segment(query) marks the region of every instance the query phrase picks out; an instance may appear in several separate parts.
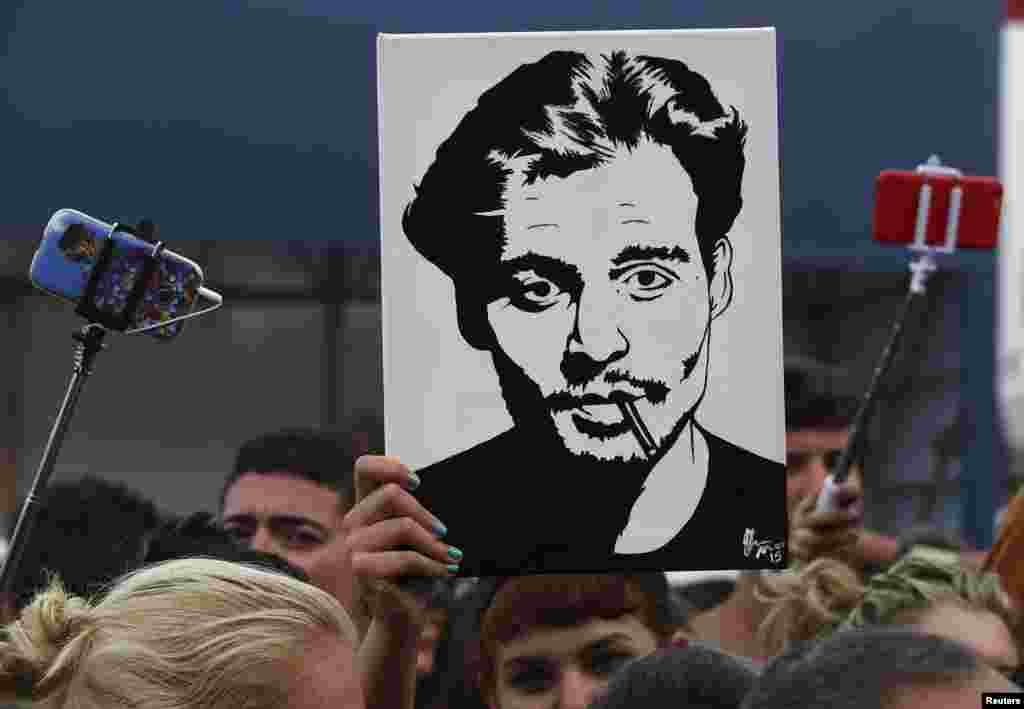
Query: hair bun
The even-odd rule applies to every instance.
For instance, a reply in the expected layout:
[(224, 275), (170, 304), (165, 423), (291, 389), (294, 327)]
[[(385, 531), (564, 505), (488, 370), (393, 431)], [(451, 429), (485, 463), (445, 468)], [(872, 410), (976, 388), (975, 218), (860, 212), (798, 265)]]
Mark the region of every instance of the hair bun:
[(70, 669), (74, 667), (87, 649), (92, 634), (89, 603), (84, 599), (68, 594), (58, 582), (35, 597), (31, 604), (22, 610), (19, 618), (7, 628), (7, 637), (0, 647), (3, 684), (19, 696), (39, 699), (55, 690)]

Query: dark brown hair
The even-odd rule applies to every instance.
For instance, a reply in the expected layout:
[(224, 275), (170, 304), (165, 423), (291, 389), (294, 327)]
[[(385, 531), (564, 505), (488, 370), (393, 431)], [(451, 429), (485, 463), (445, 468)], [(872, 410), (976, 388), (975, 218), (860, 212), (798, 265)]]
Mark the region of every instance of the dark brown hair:
[(655, 635), (661, 645), (667, 645), (676, 631), (685, 626), (685, 621), (674, 605), (664, 573), (626, 575), (598, 575), (578, 574), (522, 576), (499, 580), (493, 598), (483, 611), (480, 636), (481, 654), (478, 670), (482, 687), (485, 692), (494, 687), (496, 662), (498, 647), (538, 627), (564, 628), (582, 624), (594, 618), (613, 619), (632, 613)]

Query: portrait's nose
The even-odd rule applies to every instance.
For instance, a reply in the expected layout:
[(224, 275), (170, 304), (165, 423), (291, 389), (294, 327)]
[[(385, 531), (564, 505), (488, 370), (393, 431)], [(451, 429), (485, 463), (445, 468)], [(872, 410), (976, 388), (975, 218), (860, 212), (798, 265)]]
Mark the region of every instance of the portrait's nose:
[(558, 693), (558, 709), (585, 709), (597, 695), (602, 685), (596, 678), (578, 668), (568, 668), (562, 675)]
[(629, 342), (619, 326), (620, 314), (617, 310), (614, 294), (584, 290), (576, 307), (575, 327), (568, 341), (566, 362), (563, 370), (567, 367), (573, 371), (565, 372), (568, 379), (587, 379), (595, 373), (591, 369), (598, 369), (625, 356), (629, 349)]

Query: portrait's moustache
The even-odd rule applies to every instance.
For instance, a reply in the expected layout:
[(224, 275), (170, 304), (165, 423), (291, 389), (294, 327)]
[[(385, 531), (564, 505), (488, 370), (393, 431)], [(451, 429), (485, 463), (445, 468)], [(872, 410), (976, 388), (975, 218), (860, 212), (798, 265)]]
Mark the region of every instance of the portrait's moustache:
[(576, 392), (572, 391), (558, 391), (546, 397), (545, 401), (551, 410), (556, 412), (573, 410), (590, 405), (604, 405), (643, 399), (647, 399), (655, 403), (663, 401), (667, 393), (667, 387), (657, 382), (649, 382), (623, 378), (617, 380), (627, 385)]

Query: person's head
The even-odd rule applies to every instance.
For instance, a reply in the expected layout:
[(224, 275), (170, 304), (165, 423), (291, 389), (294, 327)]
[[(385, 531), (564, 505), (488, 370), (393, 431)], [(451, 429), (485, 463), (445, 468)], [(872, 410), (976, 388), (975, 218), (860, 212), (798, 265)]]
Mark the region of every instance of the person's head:
[(66, 228), (58, 243), (58, 247), (71, 262), (78, 262), (95, 258), (97, 254), (97, 248), (95, 239), (86, 227), (79, 223), (73, 223)]
[(758, 675), (753, 669), (734, 658), (707, 647), (691, 644), (685, 647), (664, 649), (631, 663), (612, 679), (600, 697), (589, 705), (589, 709), (659, 709), (663, 707), (703, 707), (711, 709), (738, 709), (743, 699), (756, 682)]
[(788, 645), (823, 638), (837, 631), (878, 626), (905, 626), (964, 641), (992, 667), (1006, 673), (1014, 672), (1021, 663), (1021, 614), (1002, 587), (997, 574), (977, 574), (962, 567), (953, 553), (918, 546), (913, 553), (897, 562), (885, 572), (872, 576), (864, 586), (853, 569), (833, 559), (818, 559), (799, 572), (788, 571), (762, 579), (761, 586), (772, 606), (762, 629), (768, 645), (778, 652)]
[(613, 401), (616, 396), (632, 399), (662, 452), (670, 446), (702, 398), (706, 384), (711, 321), (727, 309), (732, 293), (730, 229), (740, 210), (746, 127), (735, 110), (722, 107), (705, 78), (677, 60), (615, 52), (602, 56), (558, 51), (520, 67), (485, 93), (438, 150), (403, 217), (403, 229), (413, 246), (454, 281), (460, 333), (471, 346), (491, 353), (509, 412), (515, 421), (556, 435), (568, 451), (597, 461), (645, 459)]
[(614, 672), (633, 660), (668, 646), (682, 636), (682, 623), (673, 604), (664, 574), (612, 575), (569, 574), (513, 577), (498, 584), (495, 594), (483, 612), (480, 635), (481, 655), (478, 671), (481, 691), (491, 709), (584, 708), (605, 686)]
[(795, 646), (770, 664), (742, 704), (743, 709), (787, 709), (791, 707), (814, 707), (822, 709), (862, 709), (867, 706), (894, 709), (929, 706), (957, 709), (979, 706), (981, 692), (1020, 691), (1017, 687), (983, 663), (967, 647), (956, 641), (908, 629), (872, 628), (842, 632), (812, 647)]
[(45, 587), (51, 574), (59, 574), (69, 592), (78, 595), (89, 595), (138, 564), (145, 552), (146, 541), (160, 525), (165, 516), (150, 499), (124, 485), (87, 475), (79, 480), (51, 483), (40, 496), (40, 508), (34, 529), (27, 541), (13, 581), (13, 606), (20, 607), (28, 603), (37, 591)]
[(232, 471), (225, 481), (221, 497), (221, 516), (223, 525), (237, 541), (253, 549), (275, 554), (306, 571), (314, 583), (347, 605), (351, 600), (351, 573), (343, 552), (342, 518), (354, 504), (354, 461), (348, 435), (302, 428), (286, 429), (249, 440), (238, 451)]
[(180, 519), (169, 520), (156, 529), (148, 538), (144, 553), (138, 565), (128, 571), (168, 561), (185, 558), (210, 558), (264, 568), (288, 575), (300, 581), (312, 583), (308, 573), (277, 555), (238, 545), (229, 532), (217, 525), (212, 515), (206, 512), (199, 512)]
[(857, 406), (856, 398), (843, 393), (842, 378), (843, 374), (839, 369), (806, 359), (791, 357), (785, 360), (784, 375), (786, 432), (786, 481), (787, 507), (790, 514), (802, 500), (820, 489), (826, 477), (835, 466), (849, 439), (849, 431)]
[(5, 638), (0, 644), (0, 688), (5, 696), (34, 700), (33, 706), (73, 706), (88, 709), (116, 706), (161, 709), (225, 709), (244, 706), (253, 709), (311, 709), (327, 706), (362, 708), (364, 700), (354, 658), (357, 636), (351, 620), (336, 600), (321, 590), (283, 574), (213, 559), (179, 559), (140, 570), (120, 579), (98, 603), (67, 594), (57, 580), (22, 611), (20, 618), (5, 629)]

